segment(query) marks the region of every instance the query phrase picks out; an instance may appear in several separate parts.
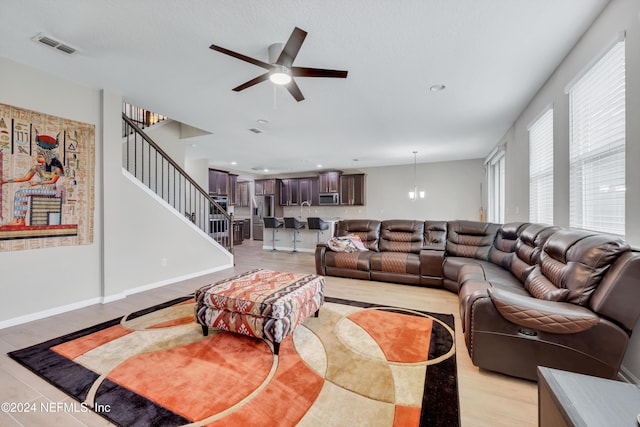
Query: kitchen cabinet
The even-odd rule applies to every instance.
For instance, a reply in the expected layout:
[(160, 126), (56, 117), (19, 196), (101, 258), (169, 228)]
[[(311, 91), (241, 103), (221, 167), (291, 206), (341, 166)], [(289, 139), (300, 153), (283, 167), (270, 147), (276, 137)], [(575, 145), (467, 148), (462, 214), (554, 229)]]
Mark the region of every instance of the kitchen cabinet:
[(341, 173), (337, 171), (333, 171), (329, 172), (323, 172), (319, 174), (319, 193), (335, 193), (339, 192), (340, 183), (340, 179)]
[(365, 174), (353, 174), (351, 175), (342, 175), (340, 178), (340, 205), (365, 205)]
[(237, 194), (237, 183), (238, 175), (232, 174), (228, 174), (228, 190), (229, 204), (233, 206), (237, 206), (238, 205)]
[[(300, 205), (304, 202), (308, 202), (313, 205), (319, 205), (318, 194), (318, 178), (298, 178), (299, 196)], [(314, 188), (315, 190), (315, 198), (314, 195)]]
[(249, 191), (249, 181), (241, 181), (236, 183), (236, 201), (235, 205), (239, 207), (249, 207), (249, 202), (250, 198)]
[(241, 245), (244, 239), (244, 220), (234, 220), (233, 223), (233, 244), (235, 245)]
[(246, 217), (243, 221), (243, 237), (246, 241), (247, 240), (251, 238), (251, 220), (247, 218)]
[(225, 196), (228, 195), (228, 173), (226, 172), (213, 169), (209, 169), (209, 194), (218, 196), (223, 195)]
[(280, 186), (280, 206), (294, 206), (299, 205), (300, 201), (299, 196), (299, 182), (297, 178), (288, 178), (279, 180)]
[(264, 179), (255, 181), (255, 195), (276, 195), (276, 178), (271, 179)]

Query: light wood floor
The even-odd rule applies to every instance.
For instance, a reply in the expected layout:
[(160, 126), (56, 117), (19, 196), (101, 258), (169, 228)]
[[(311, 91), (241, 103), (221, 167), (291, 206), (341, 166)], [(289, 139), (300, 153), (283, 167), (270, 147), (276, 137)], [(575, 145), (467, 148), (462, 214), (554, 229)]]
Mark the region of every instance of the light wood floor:
[[(41, 401), (55, 409), (57, 404), (74, 402), (68, 396), (11, 360), (5, 353), (34, 344), (190, 293), (198, 287), (249, 269), (260, 267), (283, 271), (314, 272), (314, 255), (307, 253), (293, 253), (265, 251), (261, 249), (261, 242), (246, 241), (235, 248), (236, 264), (234, 268), (130, 296), (125, 299), (102, 305), (96, 305), (25, 324), (0, 330), (0, 402), (25, 403), (36, 403), (39, 410)], [(326, 296), (386, 304), (435, 312), (455, 314), (456, 320), (456, 339), (459, 395), (461, 410), (461, 419), (463, 427), (537, 426), (537, 385), (533, 382), (517, 379), (479, 369), (472, 365), (466, 349), (459, 320), (457, 296), (445, 290), (424, 288), (404, 285), (326, 277)], [(111, 425), (106, 420), (90, 412), (68, 413), (61, 409), (60, 412), (10, 413), (0, 412), (0, 426), (102, 426)]]

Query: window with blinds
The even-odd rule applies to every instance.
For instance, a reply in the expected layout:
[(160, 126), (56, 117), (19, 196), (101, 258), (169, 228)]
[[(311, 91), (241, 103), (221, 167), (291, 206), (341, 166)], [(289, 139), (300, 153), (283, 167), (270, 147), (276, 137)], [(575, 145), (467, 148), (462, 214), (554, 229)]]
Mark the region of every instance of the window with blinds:
[(505, 223), (505, 217), (506, 206), (505, 197), (505, 187), (506, 169), (505, 146), (500, 146), (492, 152), (485, 161), (485, 167), (487, 172), (488, 192), (488, 221), (496, 223)]
[(617, 234), (624, 237), (625, 230), (625, 40), (616, 41), (611, 49), (569, 88), (570, 117), (570, 227)]
[(553, 224), (553, 112), (553, 108), (549, 108), (537, 119), (528, 127), (529, 133), (529, 218), (530, 222)]

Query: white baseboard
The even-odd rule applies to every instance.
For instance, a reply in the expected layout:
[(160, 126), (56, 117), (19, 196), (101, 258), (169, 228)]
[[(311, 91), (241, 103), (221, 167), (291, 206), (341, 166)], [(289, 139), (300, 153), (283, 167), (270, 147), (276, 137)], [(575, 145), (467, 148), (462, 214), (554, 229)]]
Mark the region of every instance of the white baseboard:
[(5, 320), (0, 322), (0, 329), (4, 329), (10, 327), (34, 321), (97, 304), (105, 304), (126, 298), (127, 296), (154, 289), (182, 281), (187, 280), (204, 275), (214, 273), (229, 268), (234, 267), (232, 263), (210, 269), (144, 285), (126, 290), (119, 293), (105, 296), (92, 298), (65, 305), (44, 310)]
[(231, 264), (227, 264), (206, 270), (177, 277), (133, 288), (125, 290), (123, 293), (125, 297), (127, 296), (154, 289), (168, 285), (182, 281), (187, 280), (208, 274), (210, 274), (226, 269), (233, 267), (233, 263), (229, 263)]
[(71, 311), (83, 308), (92, 305), (101, 303), (101, 297), (96, 297), (85, 300), (37, 312), (5, 320), (0, 322), (0, 329), (2, 329), (18, 325), (34, 321)]

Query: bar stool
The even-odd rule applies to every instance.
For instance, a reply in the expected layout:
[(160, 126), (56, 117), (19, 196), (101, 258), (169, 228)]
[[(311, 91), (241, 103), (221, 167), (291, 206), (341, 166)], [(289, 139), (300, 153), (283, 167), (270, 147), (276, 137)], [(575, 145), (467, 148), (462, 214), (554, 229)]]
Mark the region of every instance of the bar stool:
[(294, 217), (285, 217), (284, 219), (285, 229), (294, 229), (293, 238), (293, 252), (297, 252), (296, 245), (296, 237), (300, 229), (304, 229), (304, 223), (300, 221)]
[(307, 218), (308, 228), (311, 230), (317, 230), (317, 243), (320, 243), (320, 235), (323, 231), (328, 229), (329, 227), (329, 223), (323, 221), (321, 218), (317, 217), (309, 217)]
[(276, 229), (278, 229), (282, 227), (282, 222), (276, 218), (274, 217), (264, 217), (264, 228), (268, 228), (272, 229), (272, 237), (273, 235), (272, 246), (273, 244), (272, 250), (276, 251), (275, 246), (275, 235)]

